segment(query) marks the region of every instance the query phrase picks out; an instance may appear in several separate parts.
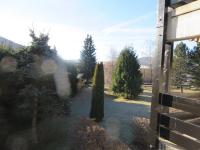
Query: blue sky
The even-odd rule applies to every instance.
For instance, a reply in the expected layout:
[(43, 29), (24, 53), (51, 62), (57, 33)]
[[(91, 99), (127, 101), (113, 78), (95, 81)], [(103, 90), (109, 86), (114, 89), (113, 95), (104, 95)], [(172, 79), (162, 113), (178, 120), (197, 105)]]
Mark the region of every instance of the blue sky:
[(147, 50), (150, 46), (153, 50), (153, 44), (155, 39), (156, 23), (156, 0), (150, 0), (152, 1), (144, 0), (137, 1), (131, 0), (57, 0), (0, 0), (0, 16), (1, 20), (0, 29), (0, 35), (21, 44), (26, 45), (30, 44), (29, 29), (30, 28), (34, 27), (37, 32), (42, 32), (49, 33), (50, 39), (49, 45), (56, 46), (59, 55), (65, 59), (79, 59), (80, 54), (80, 50), (82, 50), (84, 40), (87, 34), (92, 34), (96, 47), (98, 60), (108, 60), (110, 49), (114, 49), (119, 52), (124, 47), (130, 45), (134, 47), (139, 57), (148, 55)]

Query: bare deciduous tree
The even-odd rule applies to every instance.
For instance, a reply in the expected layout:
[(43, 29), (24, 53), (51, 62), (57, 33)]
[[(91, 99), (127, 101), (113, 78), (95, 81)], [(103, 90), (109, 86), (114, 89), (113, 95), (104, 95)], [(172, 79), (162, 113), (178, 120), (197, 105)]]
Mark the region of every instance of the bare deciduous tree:
[(105, 79), (105, 85), (106, 85), (110, 86), (112, 81), (112, 73), (114, 69), (115, 63), (118, 56), (118, 53), (116, 49), (112, 48), (111, 48), (108, 53), (108, 62), (104, 63), (104, 67)]
[(149, 59), (148, 65), (150, 68), (150, 79), (152, 84), (152, 60), (154, 52), (155, 46), (155, 41), (153, 40), (146, 40), (144, 44), (145, 52), (145, 56), (150, 58)]

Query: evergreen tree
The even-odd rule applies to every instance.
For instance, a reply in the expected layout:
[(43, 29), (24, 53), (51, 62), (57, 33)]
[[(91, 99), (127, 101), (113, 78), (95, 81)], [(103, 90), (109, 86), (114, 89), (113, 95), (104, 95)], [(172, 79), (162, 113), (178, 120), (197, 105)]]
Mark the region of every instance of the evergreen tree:
[(176, 47), (174, 51), (173, 65), (172, 72), (172, 80), (174, 85), (181, 89), (181, 93), (183, 93), (183, 86), (184, 84), (187, 80), (187, 64), (188, 56), (187, 58), (188, 49), (187, 45), (182, 42), (180, 43), (176, 46)]
[(102, 120), (104, 116), (104, 74), (103, 63), (100, 63), (96, 64), (93, 80), (92, 95), (91, 107), (90, 116), (92, 118), (96, 118), (94, 119), (98, 122)]
[(32, 53), (37, 55), (49, 57), (49, 58), (57, 56), (56, 55), (56, 51), (54, 46), (54, 50), (53, 48), (52, 50), (48, 44), (49, 38), (48, 34), (41, 34), (37, 37), (34, 31), (35, 30), (30, 30), (30, 36), (32, 39), (31, 46), (29, 48), (31, 52)]
[(142, 75), (140, 71), (140, 66), (138, 62), (137, 57), (132, 47), (128, 47), (124, 48), (120, 54), (120, 55), (117, 60), (113, 74), (112, 85), (112, 89), (114, 93), (121, 95), (127, 98), (133, 99), (137, 97), (142, 91), (141, 87), (142, 83)]
[[(32, 128), (32, 137), (33, 141), (31, 142), (36, 144), (40, 142), (40, 132), (37, 132), (38, 124), (43, 121), (50, 118), (64, 116), (64, 107), (67, 103), (67, 97), (63, 97), (59, 95), (56, 85), (55, 76), (59, 70), (62, 60), (57, 57), (55, 50), (50, 49), (48, 45), (48, 35), (44, 34), (41, 34), (38, 36), (35, 35), (34, 31), (31, 31), (32, 42), (31, 46), (23, 48), (21, 51), (15, 53), (1, 46), (0, 49), (5, 49), (2, 51), (0, 51), (0, 87), (1, 91), (0, 98), (0, 110), (2, 107), (4, 111), (3, 114), (0, 113), (0, 117), (3, 115), (5, 119), (5, 125), (11, 129), (2, 135), (1, 131), (0, 134), (4, 138), (0, 142), (0, 149), (1, 147), (1, 143), (6, 143), (7, 138), (11, 135), (8, 134), (15, 134), (16, 131), (19, 132), (25, 129)], [(49, 72), (53, 68), (55, 70)]]
[[(26, 48), (28, 49), (21, 52), (17, 55), (20, 61), (18, 61), (20, 65), (18, 71), (22, 75), (25, 82), (22, 89), (20, 89), (19, 93), (20, 99), (25, 100), (20, 105), (26, 104), (29, 107), (25, 108), (31, 110), (30, 114), (31, 118), (33, 141), (36, 145), (38, 142), (38, 135), (37, 126), (40, 121), (51, 117), (56, 115), (60, 113), (59, 111), (63, 111), (63, 102), (56, 91), (56, 87), (54, 79), (54, 72), (49, 73), (48, 71), (44, 72), (47, 67), (48, 66), (42, 67), (44, 62), (55, 62), (57, 67), (59, 63), (57, 56), (55, 51), (51, 49), (48, 44), (49, 38), (47, 34), (41, 34), (38, 36), (36, 36), (34, 31), (30, 29), (30, 35), (32, 39), (31, 46)], [(17, 106), (15, 111), (22, 112), (18, 106)], [(26, 119), (29, 118), (25, 115)], [(18, 116), (20, 117), (20, 113)]]
[(80, 72), (84, 74), (84, 78), (85, 78), (87, 83), (88, 83), (90, 79), (91, 79), (93, 75), (96, 62), (96, 55), (95, 51), (96, 51), (94, 43), (91, 35), (87, 35), (87, 36), (84, 42), (83, 50), (81, 52), (80, 68)]
[(189, 64), (188, 70), (189, 68), (189, 73), (192, 77), (192, 85), (197, 86), (195, 87), (200, 87), (200, 43), (197, 43), (197, 47), (196, 45), (191, 52), (189, 54), (189, 61), (188, 66)]

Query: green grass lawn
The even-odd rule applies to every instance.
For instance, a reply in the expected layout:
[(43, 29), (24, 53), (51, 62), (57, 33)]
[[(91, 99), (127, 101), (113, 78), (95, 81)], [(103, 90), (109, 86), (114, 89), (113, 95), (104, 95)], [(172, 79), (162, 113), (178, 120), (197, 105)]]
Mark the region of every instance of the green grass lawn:
[[(173, 95), (177, 95), (179, 96), (191, 98), (198, 99), (200, 98), (200, 89), (194, 88), (189, 89), (187, 88), (188, 89), (184, 88), (183, 91), (183, 93), (180, 92), (182, 91), (178, 88), (171, 86), (170, 89), (170, 93)], [(152, 86), (150, 85), (144, 85), (142, 86), (143, 90), (143, 93), (140, 94), (151, 95), (152, 93)], [(105, 94), (115, 96), (113, 92), (108, 88), (105, 88)]]
[[(142, 86), (143, 92), (144, 93), (148, 95), (152, 93), (152, 86), (150, 85), (146, 85), (144, 86), (145, 85)], [(106, 87), (104, 90), (104, 93), (108, 95), (116, 96), (110, 88)], [(141, 92), (141, 94), (142, 94), (142, 93)]]
[[(180, 88), (177, 88), (173, 86), (170, 87), (170, 92), (172, 95), (176, 95), (184, 97), (193, 98), (198, 98), (199, 100), (200, 94), (200, 89), (192, 88), (190, 89), (186, 88), (188, 89), (184, 88), (183, 91), (183, 92), (182, 94)], [(152, 86), (150, 85), (144, 85), (142, 86), (143, 90), (143, 93), (152, 93)]]
[(140, 99), (138, 99), (132, 100), (121, 97), (119, 97), (113, 100), (115, 102), (122, 103), (133, 104), (137, 104), (142, 105), (149, 106), (152, 104), (150, 102), (144, 101)]
[(184, 97), (192, 98), (199, 99), (200, 95), (200, 90), (198, 89), (193, 89), (195, 88), (191, 89), (183, 89), (183, 93), (181, 93), (181, 90), (174, 87), (173, 86), (170, 90), (170, 93)]

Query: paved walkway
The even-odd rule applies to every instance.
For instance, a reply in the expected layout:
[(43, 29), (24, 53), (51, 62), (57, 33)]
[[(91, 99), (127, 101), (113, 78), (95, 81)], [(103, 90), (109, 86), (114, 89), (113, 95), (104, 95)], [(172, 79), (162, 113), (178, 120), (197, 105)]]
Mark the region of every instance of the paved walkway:
[[(133, 118), (138, 116), (140, 117), (144, 117), (149, 118), (150, 112), (150, 107), (147, 105), (140, 104), (136, 103), (132, 103), (121, 101), (115, 97), (111, 96), (105, 95), (104, 100), (105, 100), (104, 105), (104, 120), (100, 123), (113, 138), (120, 139), (124, 142), (126, 143), (130, 143), (133, 138), (133, 137), (130, 124)], [(89, 116), (91, 99), (91, 88), (85, 88), (76, 97), (72, 99), (71, 114), (72, 117), (87, 117)]]

